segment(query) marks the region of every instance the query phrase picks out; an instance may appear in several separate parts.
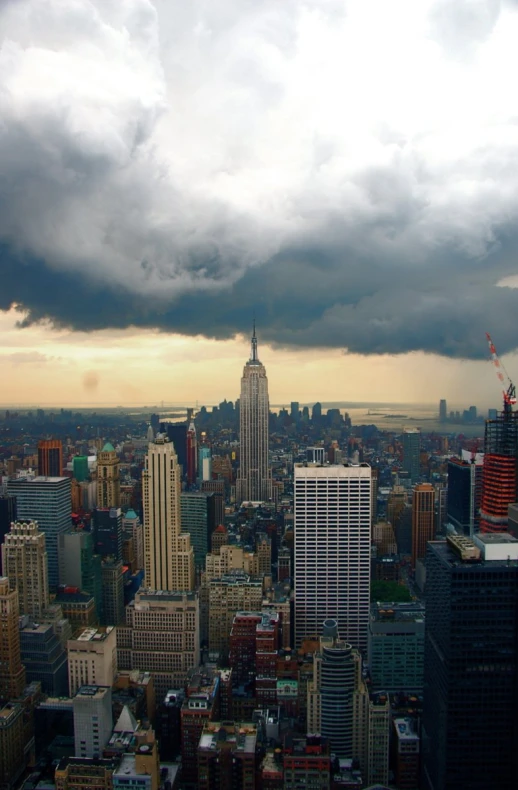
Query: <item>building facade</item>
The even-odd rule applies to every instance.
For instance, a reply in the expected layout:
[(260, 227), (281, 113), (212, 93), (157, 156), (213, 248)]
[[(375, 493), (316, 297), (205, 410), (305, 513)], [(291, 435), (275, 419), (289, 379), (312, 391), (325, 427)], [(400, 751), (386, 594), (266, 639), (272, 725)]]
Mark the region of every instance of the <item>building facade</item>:
[(142, 478), (143, 486), (145, 576), (148, 589), (171, 591), (191, 591), (194, 587), (194, 555), (189, 534), (181, 534), (181, 513), (180, 504), (181, 482), (181, 472), (173, 444), (164, 436), (159, 434), (154, 443), (150, 442)]
[(432, 484), (426, 483), (415, 485), (413, 490), (412, 507), (412, 568), (416, 567), (417, 560), (422, 560), (425, 556), (428, 541), (433, 540), (435, 536), (435, 490)]
[(518, 678), (516, 667), (518, 656), (518, 541), (510, 536), (476, 533), (472, 541), (466, 538), (462, 544), (455, 538), (429, 543), (426, 560), (426, 617), (424, 683), (424, 702), (422, 722), (423, 789), (428, 790), (455, 790), (468, 787), (472, 790), (485, 790), (490, 787), (506, 790), (518, 787), (517, 717), (516, 710)]
[(19, 610), (18, 591), (10, 589), (8, 577), (0, 577), (0, 699), (7, 700), (12, 700), (20, 697), (25, 686), (25, 670), (21, 662), (19, 623)]
[(188, 671), (199, 664), (200, 652), (199, 625), (199, 601), (196, 593), (139, 590), (133, 601), (126, 608), (126, 625), (117, 628), (117, 663), (120, 670), (138, 669), (152, 673), (156, 694), (159, 699), (164, 697), (169, 689), (183, 687)]
[(254, 326), (252, 341), (251, 356), (244, 368), (241, 384), (240, 407), (240, 462), (236, 488), (236, 498), (239, 503), (246, 501), (269, 501), (272, 496), (272, 481), (268, 455), (269, 447), (269, 408), (268, 381), (265, 368), (259, 360), (257, 349), (257, 340)]
[(419, 429), (408, 429), (403, 432), (402, 437), (403, 459), (402, 468), (412, 482), (417, 482), (420, 477), (420, 459), (421, 437)]
[(372, 689), (377, 691), (396, 692), (422, 692), (423, 686), (424, 658), (425, 608), (421, 602), (403, 603), (378, 603), (371, 604), (371, 617), (369, 625), (369, 642), (368, 661), (371, 674)]
[(36, 521), (16, 522), (11, 523), (11, 531), (6, 535), (2, 550), (2, 566), (9, 579), (11, 588), (17, 588), (19, 597), (20, 614), (29, 616), (39, 621), (49, 604), (48, 563), (44, 533), (40, 531)]
[(295, 526), (294, 561), (295, 646), (299, 647), (304, 639), (319, 637), (324, 619), (335, 618), (342, 638), (361, 651), (367, 651), (370, 596), (371, 475), (371, 468), (366, 464), (337, 466), (295, 466), (294, 522)]
[(106, 443), (98, 454), (97, 459), (97, 508), (120, 508), (120, 487), (119, 460), (116, 452), (114, 448), (110, 443)]
[(112, 686), (117, 670), (117, 652), (116, 631), (112, 626), (105, 629), (89, 628), (83, 629), (77, 637), (69, 640), (67, 644), (69, 683), (69, 692), (72, 697), (81, 686)]
[(74, 734), (75, 746), (75, 755), (80, 758), (100, 758), (104, 748), (110, 739), (113, 727), (112, 714), (112, 695), (110, 687), (94, 685), (84, 685), (78, 689), (73, 699)]
[(48, 563), (48, 581), (51, 592), (59, 583), (58, 536), (70, 529), (71, 498), (70, 489), (70, 479), (63, 477), (46, 477), (38, 476), (32, 477), (9, 479), (8, 484), (9, 491), (16, 496), (18, 517), (20, 520), (37, 522), (40, 530), (45, 534)]
[(56, 440), (51, 439), (47, 440), (40, 440), (38, 444), (38, 475), (46, 477), (60, 477), (63, 473), (63, 449), (61, 440)]
[(189, 534), (194, 554), (195, 567), (201, 569), (205, 566), (205, 558), (211, 547), (210, 539), (216, 525), (215, 498), (214, 493), (194, 492), (182, 492), (180, 496), (181, 506), (181, 528), (183, 533)]

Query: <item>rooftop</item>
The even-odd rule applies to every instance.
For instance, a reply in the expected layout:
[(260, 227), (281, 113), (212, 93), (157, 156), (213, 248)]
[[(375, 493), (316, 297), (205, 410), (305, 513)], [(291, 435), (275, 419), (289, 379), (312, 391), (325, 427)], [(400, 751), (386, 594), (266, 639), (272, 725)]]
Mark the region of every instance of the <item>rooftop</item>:
[(96, 642), (100, 642), (105, 641), (112, 631), (114, 630), (114, 626), (107, 626), (106, 629), (100, 630), (96, 628), (88, 628), (84, 629), (80, 635), (73, 641), (88, 642), (92, 641)]
[(199, 744), (199, 749), (217, 751), (218, 744), (227, 743), (232, 743), (234, 751), (249, 754), (255, 754), (256, 743), (257, 739), (257, 727), (252, 723), (227, 724), (214, 722), (207, 725), (204, 729), (201, 736)]

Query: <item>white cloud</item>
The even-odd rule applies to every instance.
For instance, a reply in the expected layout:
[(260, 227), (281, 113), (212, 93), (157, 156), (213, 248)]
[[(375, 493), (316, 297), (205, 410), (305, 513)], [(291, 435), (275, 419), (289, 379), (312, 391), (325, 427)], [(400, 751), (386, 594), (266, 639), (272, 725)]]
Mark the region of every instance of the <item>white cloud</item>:
[[(518, 15), (510, 4), (478, 0), (452, 4), (439, 0), (366, 0), (248, 1), (210, 0), (19, 0), (2, 4), (0, 14), (0, 240), (45, 262), (48, 267), (96, 284), (167, 304), (187, 290), (225, 291), (250, 268), (264, 263), (280, 250), (304, 246), (343, 249), (344, 277), (351, 254), (393, 268), (396, 280), (400, 267), (444, 267), (433, 251), (447, 248), (475, 262), (499, 244), (500, 230), (515, 223), (518, 210), (518, 188), (514, 170), (518, 145), (514, 76), (518, 69)], [(512, 274), (516, 265), (509, 259), (498, 277)], [(374, 273), (365, 266), (367, 282)]]

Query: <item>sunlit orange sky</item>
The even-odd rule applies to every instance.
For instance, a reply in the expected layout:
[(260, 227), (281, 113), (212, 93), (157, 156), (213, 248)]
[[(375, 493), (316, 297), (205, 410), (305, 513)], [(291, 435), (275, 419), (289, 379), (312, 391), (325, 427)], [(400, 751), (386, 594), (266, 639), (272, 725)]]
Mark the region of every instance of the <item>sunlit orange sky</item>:
[[(104, 331), (81, 333), (53, 329), (48, 326), (16, 327), (21, 316), (13, 310), (0, 315), (2, 385), (0, 399), (2, 405), (79, 405), (174, 404), (211, 404), (238, 397), (242, 368), (250, 353), (249, 337), (224, 342), (139, 330)], [(267, 368), (271, 404), (281, 405), (295, 399), (305, 404), (320, 401), (410, 402), (433, 403), (443, 397), (459, 405), (500, 406), (499, 384), (489, 361), (471, 362), (448, 359), (416, 352), (397, 356), (363, 356), (332, 350), (289, 351), (271, 348), (261, 343), (261, 332), (258, 326), (260, 358)], [(512, 355), (506, 361), (509, 372), (518, 371), (518, 359)]]

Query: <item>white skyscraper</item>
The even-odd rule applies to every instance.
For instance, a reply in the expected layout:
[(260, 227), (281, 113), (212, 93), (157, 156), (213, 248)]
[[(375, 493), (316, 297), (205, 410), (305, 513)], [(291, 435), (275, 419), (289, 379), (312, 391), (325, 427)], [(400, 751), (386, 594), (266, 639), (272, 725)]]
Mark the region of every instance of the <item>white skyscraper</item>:
[(257, 348), (257, 341), (254, 322), (250, 359), (245, 365), (241, 382), (240, 411), (240, 464), (236, 488), (236, 496), (238, 503), (245, 501), (269, 501), (272, 496), (272, 482), (268, 459), (269, 430), (268, 426), (269, 412), (268, 382), (265, 368), (258, 359)]
[(318, 639), (325, 620), (332, 618), (337, 621), (341, 638), (366, 653), (368, 637), (370, 584), (371, 473), (371, 468), (366, 464), (353, 465), (295, 465), (294, 528), (295, 641), (297, 649), (305, 638)]
[(144, 542), (145, 570), (146, 585), (149, 589), (171, 591), (191, 591), (194, 587), (194, 556), (189, 534), (181, 534), (181, 515), (180, 510), (181, 474), (174, 446), (165, 435), (158, 434), (155, 442), (149, 444), (143, 476)]

